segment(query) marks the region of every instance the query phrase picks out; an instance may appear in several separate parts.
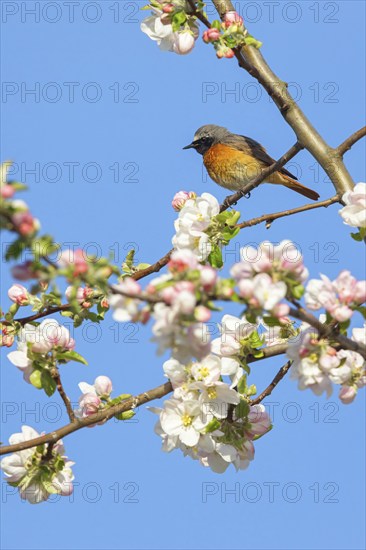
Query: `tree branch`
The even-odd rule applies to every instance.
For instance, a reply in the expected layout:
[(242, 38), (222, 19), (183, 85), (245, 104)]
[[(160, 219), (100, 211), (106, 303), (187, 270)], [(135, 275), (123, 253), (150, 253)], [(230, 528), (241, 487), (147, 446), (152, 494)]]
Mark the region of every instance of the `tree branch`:
[(85, 427), (90, 426), (99, 422), (110, 420), (114, 415), (131, 410), (138, 407), (147, 402), (163, 397), (172, 391), (171, 383), (168, 382), (155, 388), (131, 398), (109, 408), (104, 409), (95, 414), (79, 420), (79, 419), (66, 425), (59, 429), (36, 438), (13, 445), (0, 446), (0, 455), (16, 452), (49, 443), (54, 443), (66, 436)]
[[(287, 84), (280, 79), (270, 68), (259, 50), (252, 46), (246, 45), (235, 50), (235, 54), (240, 66), (244, 69), (264, 87), (280, 111), (283, 117), (296, 134), (298, 142), (310, 152), (323, 168), (331, 180), (338, 194), (342, 196), (345, 192), (353, 189), (354, 183), (342, 160), (342, 156), (337, 149), (330, 147), (307, 118), (287, 90)], [(212, 0), (221, 18), (229, 11), (236, 11), (230, 0)]]
[(287, 373), (291, 367), (292, 363), (292, 361), (288, 361), (284, 366), (283, 365), (272, 381), (264, 391), (256, 398), (250, 402), (251, 405), (255, 405), (258, 404), (271, 394), (273, 390), (277, 385), (284, 377)]
[(254, 226), (259, 224), (266, 221), (267, 229), (274, 220), (299, 213), (318, 208), (325, 207), (325, 208), (335, 203), (339, 203), (340, 199), (337, 195), (333, 197), (317, 203), (312, 203), (304, 205), (300, 207), (279, 212), (271, 214), (266, 214), (241, 223), (236, 226), (241, 229)]
[(343, 156), (348, 150), (350, 150), (353, 145), (361, 139), (366, 136), (366, 126), (355, 132), (342, 143), (337, 148), (338, 153)]
[(70, 421), (73, 422), (75, 421), (75, 415), (71, 405), (70, 399), (68, 397), (63, 387), (60, 374), (58, 369), (56, 365), (51, 371), (51, 375), (56, 384), (56, 388), (66, 408)]
[(347, 349), (353, 351), (355, 351), (361, 355), (366, 359), (366, 348), (365, 344), (354, 341), (343, 335), (335, 333), (332, 326), (325, 324), (321, 323), (316, 317), (304, 309), (299, 305), (297, 309), (291, 308), (290, 309), (289, 315), (302, 321), (312, 326), (317, 329), (320, 335), (328, 338), (332, 338), (340, 344), (343, 349)]

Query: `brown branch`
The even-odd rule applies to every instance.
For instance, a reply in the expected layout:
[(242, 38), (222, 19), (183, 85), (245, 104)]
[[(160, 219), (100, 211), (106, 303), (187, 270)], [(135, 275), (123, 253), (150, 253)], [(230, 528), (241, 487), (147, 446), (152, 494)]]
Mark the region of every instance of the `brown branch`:
[(277, 385), (284, 377), (287, 373), (291, 367), (292, 363), (292, 361), (288, 361), (284, 366), (283, 365), (272, 381), (264, 391), (256, 398), (250, 402), (251, 405), (255, 405), (258, 404), (271, 394), (273, 390)]
[(236, 204), (241, 198), (249, 193), (254, 189), (259, 186), (262, 182), (272, 174), (284, 166), (290, 160), (304, 148), (297, 142), (277, 161), (270, 166), (262, 170), (253, 180), (248, 183), (239, 191), (232, 195), (226, 197), (222, 204), (220, 208), (220, 212), (224, 211), (234, 204)]
[(73, 410), (71, 404), (70, 400), (65, 391), (62, 383), (60, 374), (58, 368), (55, 366), (51, 371), (51, 377), (52, 377), (56, 384), (56, 388), (66, 408), (67, 413), (71, 422), (75, 422), (75, 415)]
[(210, 22), (203, 14), (203, 13), (198, 10), (196, 4), (195, 0), (187, 0), (188, 3), (192, 11), (192, 14), (198, 18), (205, 26), (209, 28), (211, 27), (211, 23)]
[(264, 222), (269, 226), (270, 226), (273, 221), (278, 219), (284, 217), (292, 215), (314, 209), (323, 207), (327, 207), (335, 203), (341, 202), (337, 194), (336, 196), (317, 203), (312, 203), (304, 205), (300, 207), (279, 212), (271, 214), (266, 214), (241, 223), (236, 226), (241, 229), (254, 226)]
[(147, 276), (156, 272), (158, 272), (169, 262), (170, 258), (171, 255), (174, 249), (172, 249), (156, 262), (150, 266), (144, 269), (136, 271), (136, 272), (131, 275), (131, 277), (135, 280), (139, 280)]
[(170, 393), (173, 389), (170, 382), (168, 382), (153, 389), (126, 400), (112, 407), (104, 409), (95, 414), (79, 420), (79, 419), (66, 425), (59, 429), (36, 438), (13, 445), (0, 446), (0, 455), (16, 452), (49, 443), (54, 443), (66, 436), (85, 427), (95, 424), (102, 421), (108, 421), (117, 414), (131, 410), (155, 399), (158, 399)]
[(1, 320), (0, 323), (8, 326), (14, 322), (20, 323), (23, 327), (26, 324), (36, 320), (58, 312), (67, 310), (70, 308), (70, 304), (65, 304), (60, 306), (48, 308), (36, 314), (29, 316), (11, 320), (13, 321)]
[[(240, 66), (244, 69), (263, 86), (272, 99), (286, 121), (296, 134), (298, 142), (307, 149), (323, 168), (331, 180), (338, 194), (342, 196), (345, 192), (353, 189), (354, 183), (342, 160), (342, 156), (337, 149), (330, 147), (307, 118), (288, 91), (287, 86), (270, 68), (259, 50), (252, 46), (245, 45), (241, 48), (235, 48), (235, 54)], [(236, 11), (230, 0), (212, 0), (221, 18), (229, 11)]]
[(337, 149), (338, 153), (342, 156), (349, 150), (350, 150), (353, 145), (361, 139), (366, 136), (366, 126), (364, 126), (364, 127), (355, 132), (350, 136), (341, 144), (337, 147)]
[(354, 341), (345, 336), (334, 331), (332, 326), (322, 323), (313, 315), (298, 305), (297, 309), (291, 308), (289, 314), (293, 317), (302, 321), (316, 328), (321, 336), (333, 339), (340, 344), (343, 349), (347, 349), (353, 351), (355, 351), (361, 355), (366, 359), (366, 348), (365, 344)]

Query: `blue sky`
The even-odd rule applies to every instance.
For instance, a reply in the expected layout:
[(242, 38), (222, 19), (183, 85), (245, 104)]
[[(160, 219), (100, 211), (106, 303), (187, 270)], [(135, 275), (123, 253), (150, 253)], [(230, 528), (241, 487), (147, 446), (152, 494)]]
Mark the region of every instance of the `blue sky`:
[[(184, 57), (163, 53), (139, 29), (142, 2), (77, 2), (73, 16), (65, 2), (39, 2), (39, 17), (28, 12), (37, 2), (2, 2), (2, 159), (11, 158), (17, 163), (14, 176), (30, 185), (25, 197), (44, 229), (66, 248), (72, 243), (106, 256), (112, 250), (119, 264), (134, 242), (139, 261), (153, 262), (168, 250), (173, 230), (172, 196), (180, 189), (211, 192), (221, 201), (226, 193), (211, 182), (202, 169), (201, 158), (192, 151), (182, 151), (198, 127), (207, 123), (221, 124), (261, 142), (277, 158), (295, 142), (293, 133), (262, 89), (232, 60), (218, 61), (210, 48), (199, 41), (192, 55)], [(76, 486), (74, 496), (34, 507), (22, 502), (2, 481), (2, 545), (4, 549), (137, 549), (164, 548), (333, 549), (363, 549), (365, 428), (365, 395), (360, 393), (352, 407), (339, 404), (336, 393), (328, 400), (297, 390), (294, 382), (286, 378), (266, 402), (272, 412), (274, 430), (256, 443), (256, 457), (247, 471), (217, 476), (177, 453), (163, 454), (153, 428), (156, 419), (143, 407), (131, 423), (115, 423), (74, 434), (65, 440), (67, 454), (75, 463)], [(304, 110), (331, 145), (337, 145), (364, 123), (364, 32), (365, 6), (363, 2), (237, 2), (253, 35), (264, 42), (263, 53), (274, 70), (289, 83)], [(161, 363), (150, 340), (150, 328), (116, 325), (109, 316), (97, 332), (93, 326), (76, 332), (77, 350), (90, 360), (88, 367), (71, 363), (64, 368), (64, 383), (73, 400), (78, 400), (78, 381), (92, 382), (99, 373), (111, 376), (117, 392), (140, 392), (163, 382)], [(230, 247), (229, 263), (234, 261), (240, 246), (268, 239), (277, 242), (288, 237), (300, 246), (312, 276), (325, 273), (334, 278), (343, 267), (362, 278), (361, 245), (352, 241), (334, 206), (276, 222), (267, 231), (263, 225), (242, 232)], [(56, 396), (49, 401), (38, 391), (22, 382), (20, 373), (5, 359), (2, 368), (2, 442), (25, 423), (46, 432), (67, 421)], [(267, 184), (239, 204), (243, 219), (304, 204), (301, 196)], [(335, 193), (308, 153), (302, 151), (290, 165), (305, 184), (318, 190), (323, 200)], [(256, 364), (252, 372), (258, 389), (265, 388), (284, 360), (280, 358)], [(365, 145), (359, 142), (345, 159), (355, 181), (364, 181)], [(7, 266), (2, 266), (4, 290), (12, 283)]]

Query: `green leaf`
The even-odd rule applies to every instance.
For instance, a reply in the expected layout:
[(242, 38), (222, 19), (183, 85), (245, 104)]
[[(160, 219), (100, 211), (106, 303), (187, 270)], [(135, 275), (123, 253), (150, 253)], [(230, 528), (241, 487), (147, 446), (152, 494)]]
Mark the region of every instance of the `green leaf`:
[(54, 393), (56, 389), (56, 383), (53, 379), (48, 371), (44, 370), (41, 373), (41, 379), (42, 387), (48, 396), (52, 396)]
[(213, 20), (211, 24), (211, 28), (215, 28), (219, 30), (221, 30), (221, 21), (219, 20)]
[(85, 365), (89, 365), (88, 364), (85, 358), (78, 353), (74, 351), (66, 351), (64, 352), (60, 352), (56, 353), (56, 359), (59, 361), (69, 360), (81, 363)]
[(305, 288), (302, 286), (304, 285), (296, 285), (292, 287), (291, 292), (295, 299), (300, 299), (303, 295), (305, 291)]
[(134, 417), (136, 413), (133, 410), (129, 410), (115, 415), (115, 418), (119, 420), (128, 420)]
[(247, 383), (247, 379), (246, 375), (245, 375), (241, 377), (237, 385), (237, 389), (238, 393), (242, 394), (245, 393)]
[(122, 394), (110, 400), (108, 403), (109, 406), (113, 406), (116, 405), (129, 398), (133, 395), (130, 394)]
[(33, 371), (30, 376), (30, 382), (34, 387), (38, 389), (42, 389), (41, 372), (41, 371), (37, 369)]
[(245, 418), (248, 416), (250, 408), (248, 402), (243, 399), (242, 399), (235, 409), (235, 413), (238, 418)]
[(214, 244), (212, 248), (211, 252), (208, 257), (208, 260), (212, 267), (220, 269), (223, 265), (222, 257), (222, 253), (220, 248), (218, 245)]
[(10, 246), (6, 249), (5, 258), (8, 262), (11, 259), (17, 259), (27, 247), (27, 243), (24, 239), (19, 238), (9, 245)]
[(258, 49), (262, 47), (263, 43), (252, 36), (248, 34), (245, 38), (245, 41), (246, 45), (249, 45), (254, 47)]
[(187, 17), (186, 13), (182, 10), (182, 11), (175, 12), (172, 18), (172, 28), (173, 32), (175, 32), (179, 31), (182, 25), (186, 22), (187, 18)]
[(215, 418), (213, 420), (209, 422), (205, 429), (205, 433), (211, 433), (216, 430), (220, 428), (221, 425), (219, 421)]

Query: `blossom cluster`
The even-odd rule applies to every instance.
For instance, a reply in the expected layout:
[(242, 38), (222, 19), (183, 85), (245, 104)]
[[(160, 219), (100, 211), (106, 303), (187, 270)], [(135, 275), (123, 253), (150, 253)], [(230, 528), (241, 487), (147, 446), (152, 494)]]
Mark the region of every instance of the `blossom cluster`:
[(175, 449), (180, 449), (184, 455), (199, 460), (202, 465), (211, 468), (214, 472), (221, 473), (232, 463), (237, 470), (247, 468), (254, 455), (253, 440), (270, 431), (271, 423), (263, 405), (250, 406), (246, 396), (242, 395), (223, 380), (226, 370), (218, 356), (210, 354), (199, 361), (183, 364), (173, 358), (165, 362), (163, 367), (166, 375), (170, 380), (174, 389), (174, 397), (166, 401), (162, 409), (152, 408), (151, 410), (160, 416), (156, 426), (156, 433), (162, 437), (164, 451), (169, 452)]
[[(366, 385), (366, 362), (358, 352), (342, 349), (337, 351), (334, 347), (330, 345), (328, 340), (320, 337), (318, 331), (305, 323), (297, 336), (289, 339), (288, 344), (287, 355), (293, 362), (291, 376), (298, 381), (299, 390), (310, 388), (317, 396), (325, 392), (328, 397), (333, 393), (332, 383), (341, 385), (339, 397), (344, 404), (352, 402), (357, 393), (358, 389)], [(352, 329), (352, 339), (357, 342), (366, 344), (366, 326), (362, 329)]]
[(49, 318), (44, 320), (36, 326), (31, 324), (26, 324), (20, 331), (18, 335), (17, 350), (9, 353), (8, 358), (12, 364), (22, 371), (24, 380), (39, 389), (43, 388), (49, 396), (55, 391), (56, 384), (52, 378), (52, 369), (56, 366), (56, 362), (65, 363), (71, 359), (86, 362), (80, 355), (73, 351), (75, 346), (75, 341), (70, 335), (69, 330), (65, 327), (61, 325), (54, 319)]
[[(49, 445), (42, 445), (17, 452), (5, 457), (1, 461), (1, 468), (4, 472), (8, 483), (13, 486), (18, 488), (21, 498), (26, 500), (33, 504), (39, 503), (48, 499), (50, 495), (57, 494), (64, 496), (70, 495), (73, 491), (73, 486), (72, 482), (74, 478), (71, 468), (75, 462), (70, 462), (64, 454), (65, 452), (62, 440), (60, 440), (52, 446), (51, 452), (49, 452)], [(27, 426), (22, 426), (22, 432), (13, 434), (9, 439), (9, 443), (13, 445), (37, 438), (41, 435), (31, 427)]]
[(289, 313), (289, 307), (280, 301), (287, 297), (300, 298), (304, 290), (303, 284), (308, 276), (308, 271), (305, 267), (301, 253), (291, 241), (285, 240), (276, 245), (267, 241), (262, 242), (257, 249), (248, 245), (240, 250), (241, 260), (232, 267), (231, 274), (237, 283), (239, 295), (247, 302), (250, 309), (257, 314), (264, 310), (271, 312), (274, 317), (283, 318)]
[(313, 279), (308, 282), (304, 298), (307, 307), (312, 310), (318, 310), (323, 308), (328, 312), (331, 317), (340, 322), (348, 321), (353, 314), (355, 309), (365, 302), (366, 298), (366, 280), (358, 281), (353, 277), (349, 271), (343, 269), (336, 279), (332, 281), (324, 275), (321, 275), (321, 279)]
[(185, 55), (191, 52), (199, 35), (199, 28), (195, 17), (191, 12), (190, 4), (185, 0), (172, 0), (168, 1), (162, 0), (151, 0), (150, 4), (146, 8), (152, 10), (152, 15), (146, 18), (141, 24), (141, 30), (151, 39), (156, 42), (161, 50), (173, 52), (180, 55)]

